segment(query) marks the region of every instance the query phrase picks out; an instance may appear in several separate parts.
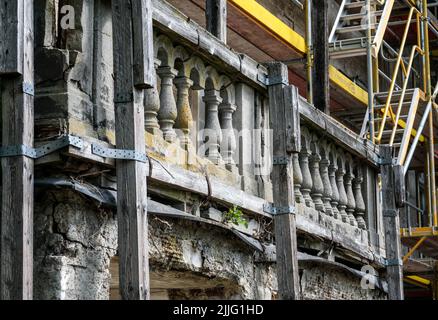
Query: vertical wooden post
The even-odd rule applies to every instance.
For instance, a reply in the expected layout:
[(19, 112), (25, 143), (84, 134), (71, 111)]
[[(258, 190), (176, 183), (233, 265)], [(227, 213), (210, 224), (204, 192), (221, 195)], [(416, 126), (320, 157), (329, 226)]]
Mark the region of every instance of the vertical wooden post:
[[(2, 147), (17, 146), (33, 147), (34, 130), (34, 41), (33, 0), (0, 0), (0, 75), (2, 82), (1, 95), (2, 117)], [(2, 187), (1, 224), (0, 300), (31, 300), (33, 293), (33, 198), (34, 163), (32, 159), (25, 156), (2, 157)]]
[(313, 49), (313, 102), (315, 107), (328, 114), (330, 113), (330, 91), (329, 68), (329, 45), (328, 41), (329, 37), (328, 30), (329, 30), (328, 19), (328, 1), (312, 0), (312, 7), (313, 5), (312, 15), (313, 29), (312, 27)]
[(399, 212), (396, 206), (394, 168), (393, 164), (392, 147), (383, 144), (380, 148), (383, 164), (381, 167), (382, 189), (382, 193), (383, 221), (385, 233), (385, 241), (387, 264), (387, 271), (388, 293), (390, 300), (404, 300), (403, 283), (403, 268), (401, 258), (400, 227)]
[[(114, 51), (116, 141), (118, 149), (124, 149), (133, 150), (139, 154), (145, 154), (144, 121), (143, 88), (152, 86), (153, 65), (147, 55), (153, 55), (152, 32), (138, 29), (143, 28), (152, 29), (152, 17), (144, 12), (151, 12), (152, 8), (150, 0), (113, 0), (113, 29)], [(117, 205), (120, 290), (122, 298), (126, 300), (142, 300), (150, 298), (149, 281), (147, 202), (146, 163), (130, 160), (118, 160), (116, 164), (117, 174)], [(147, 32), (147, 36), (137, 36), (142, 32)], [(143, 23), (136, 21), (136, 19), (144, 19)]]
[(274, 131), (273, 150), (274, 163), (272, 175), (274, 200), (274, 205), (277, 211), (274, 217), (277, 263), (277, 273), (279, 293), (280, 298), (286, 300), (298, 300), (300, 296), (299, 273), (297, 255), (296, 224), (295, 216), (292, 209), (295, 203), (293, 183), (292, 153), (300, 151), (300, 136), (298, 106), (298, 93), (296, 88), (288, 86), (288, 70), (286, 65), (274, 62), (268, 65), (270, 85), (269, 89), (270, 115), (271, 127)]
[(226, 0), (206, 0), (206, 14), (207, 30), (215, 36), (225, 43), (227, 42), (227, 4)]

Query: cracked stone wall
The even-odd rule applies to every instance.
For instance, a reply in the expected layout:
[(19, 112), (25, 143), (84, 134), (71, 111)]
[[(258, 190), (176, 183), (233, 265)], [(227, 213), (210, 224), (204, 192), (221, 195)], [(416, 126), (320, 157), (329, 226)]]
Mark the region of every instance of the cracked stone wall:
[(110, 279), (109, 266), (110, 258), (116, 254), (117, 242), (117, 231), (114, 216), (111, 211), (96, 207), (96, 204), (84, 198), (80, 195), (72, 191), (62, 191), (56, 190), (42, 192), (36, 196), (34, 238), (35, 236), (35, 250), (34, 254), (35, 264), (34, 270), (35, 282), (35, 299), (109, 299), (109, 283)]
[(320, 266), (314, 266), (305, 268), (301, 275), (300, 281), (302, 293), (302, 298), (306, 300), (379, 300), (386, 299), (386, 294), (377, 288), (373, 290), (362, 289), (360, 283), (361, 283), (361, 279), (341, 270), (336, 270), (329, 268), (324, 268)]
[[(230, 233), (219, 228), (199, 223), (175, 219), (164, 219), (151, 215), (149, 219), (149, 237), (152, 297), (166, 299), (277, 299), (277, 287), (274, 262), (256, 262), (254, 250)], [(94, 202), (73, 191), (57, 189), (38, 191), (36, 195), (35, 222), (35, 299), (110, 299), (110, 284), (117, 284), (118, 268), (112, 269), (111, 262), (117, 251), (117, 230), (116, 217), (112, 210), (101, 208)], [(384, 299), (385, 295), (380, 290), (361, 290), (360, 279), (338, 269), (321, 266), (305, 266), (300, 264), (300, 268), (305, 268), (301, 273), (301, 286), (304, 299)]]

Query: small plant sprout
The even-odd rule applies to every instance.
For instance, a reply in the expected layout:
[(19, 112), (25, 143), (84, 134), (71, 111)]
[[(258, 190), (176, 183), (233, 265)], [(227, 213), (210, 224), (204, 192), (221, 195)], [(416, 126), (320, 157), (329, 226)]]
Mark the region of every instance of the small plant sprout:
[(246, 227), (244, 228), (248, 228), (248, 221), (244, 218), (243, 217), (243, 213), (235, 204), (233, 207), (228, 210), (228, 212), (224, 212), (224, 222), (230, 222), (236, 225), (242, 225)]

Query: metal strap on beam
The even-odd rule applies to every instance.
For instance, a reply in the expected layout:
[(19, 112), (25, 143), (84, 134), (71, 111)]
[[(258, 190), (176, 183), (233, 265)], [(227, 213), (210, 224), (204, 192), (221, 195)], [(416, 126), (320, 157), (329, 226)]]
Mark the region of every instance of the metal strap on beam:
[(296, 210), (294, 206), (284, 207), (277, 207), (273, 204), (265, 204), (263, 208), (264, 210), (264, 212), (268, 213), (274, 216), (277, 215), (277, 216), (282, 215), (290, 214), (294, 215), (296, 214)]
[(396, 266), (402, 266), (403, 264), (402, 259), (386, 259), (385, 264), (387, 267)]
[(57, 140), (49, 142), (37, 148), (34, 148), (24, 145), (8, 146), (0, 148), (0, 158), (7, 157), (24, 156), (33, 159), (38, 159), (43, 157), (56, 151), (68, 146), (72, 146), (81, 149), (83, 148), (83, 139), (74, 136), (68, 135)]
[(287, 165), (289, 162), (290, 157), (286, 156), (274, 156), (273, 159), (273, 165)]
[(99, 156), (106, 158), (116, 159), (121, 160), (129, 160), (141, 162), (146, 163), (148, 162), (148, 155), (143, 153), (140, 153), (134, 150), (114, 149), (107, 148), (97, 145), (93, 144), (92, 147), (92, 153)]
[(398, 215), (398, 210), (394, 209), (385, 209), (387, 210), (383, 210), (383, 217), (397, 217)]
[(32, 83), (25, 82), (24, 81), (22, 85), (23, 87), (23, 93), (27, 94), (31, 96), (33, 96), (35, 95), (35, 91), (34, 86)]

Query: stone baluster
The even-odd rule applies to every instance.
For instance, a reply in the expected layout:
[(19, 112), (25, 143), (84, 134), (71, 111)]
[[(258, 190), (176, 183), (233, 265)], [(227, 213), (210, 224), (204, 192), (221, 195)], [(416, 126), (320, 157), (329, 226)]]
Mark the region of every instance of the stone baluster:
[(158, 113), (158, 117), (161, 129), (163, 133), (164, 139), (169, 142), (174, 142), (176, 139), (176, 134), (173, 128), (177, 117), (177, 108), (175, 99), (173, 91), (173, 80), (177, 74), (176, 70), (170, 67), (160, 67), (156, 70), (161, 79), (160, 103), (161, 107)]
[[(160, 128), (157, 117), (158, 113), (160, 109), (160, 99), (158, 91), (158, 85), (156, 81), (154, 88), (144, 89), (144, 96), (145, 130), (154, 135), (160, 134), (159, 128)], [(155, 74), (157, 69), (161, 63), (157, 58), (155, 61)]]
[[(310, 193), (313, 187), (312, 178), (309, 167), (309, 158), (311, 154), (310, 148), (310, 144), (307, 136), (302, 136), (302, 149), (299, 155), (299, 159), (301, 171), (303, 179), (301, 186), (301, 192), (305, 201), (306, 206), (311, 208), (315, 208), (315, 206)], [(305, 128), (301, 131), (304, 132)]]
[(296, 203), (305, 204), (305, 201), (300, 189), (301, 189), (303, 181), (303, 176), (301, 172), (300, 164), (299, 159), (299, 153), (293, 153), (292, 157), (293, 165), (293, 173), (294, 191)]
[(319, 147), (317, 140), (318, 139), (315, 135), (314, 139), (315, 139), (312, 143), (312, 153), (309, 159), (310, 169), (311, 174), (313, 183), (311, 191), (311, 196), (313, 200), (315, 205), (315, 209), (322, 212), (325, 212), (325, 207), (322, 199), (324, 188), (322, 180), (320, 173), (320, 163), (321, 159)]
[(175, 127), (181, 130), (183, 134), (180, 139), (181, 146), (186, 150), (190, 141), (189, 137), (190, 135), (190, 131), (193, 125), (193, 120), (192, 113), (189, 100), (189, 90), (193, 85), (193, 81), (183, 75), (182, 77), (177, 77), (174, 81), (175, 85), (177, 89), (177, 99), (176, 103), (177, 107), (177, 116), (175, 124)]
[(343, 222), (348, 223), (348, 216), (346, 212), (347, 203), (348, 201), (346, 192), (344, 184), (345, 168), (343, 159), (340, 159), (338, 167), (338, 169), (336, 172), (336, 176), (337, 188), (339, 192), (339, 203), (338, 207), (340, 216)]
[(218, 165), (221, 161), (221, 155), (219, 151), (219, 147), (222, 141), (222, 133), (218, 113), (218, 108), (223, 99), (220, 96), (219, 91), (214, 89), (205, 90), (205, 94), (203, 100), (206, 106), (206, 117), (204, 138), (205, 138), (204, 142), (207, 147), (205, 156), (214, 163)]
[(331, 199), (332, 211), (334, 218), (341, 220), (342, 219), (338, 209), (339, 199), (340, 198), (337, 183), (336, 177), (336, 173), (338, 169), (338, 167), (336, 163), (337, 159), (334, 155), (331, 159), (331, 162), (328, 169), (328, 173), (331, 186), (332, 194)]
[(350, 157), (347, 161), (347, 171), (345, 177), (345, 185), (347, 197), (347, 206), (346, 210), (348, 217), (348, 222), (353, 226), (357, 226), (357, 222), (354, 216), (356, 205), (352, 186), (352, 182), (354, 178), (353, 170), (352, 169), (352, 163)]
[(355, 179), (353, 181), (354, 196), (356, 204), (356, 209), (355, 214), (357, 222), (359, 228), (366, 230), (366, 223), (364, 218), (366, 210), (366, 208), (362, 193), (362, 187), (363, 177), (362, 168), (358, 165), (356, 170), (357, 174)]
[(234, 159), (234, 154), (237, 147), (236, 139), (235, 134), (233, 127), (233, 115), (237, 108), (235, 104), (228, 102), (224, 102), (219, 105), (220, 117), (220, 123), (222, 130), (222, 137), (221, 154), (226, 167), (230, 171), (235, 172), (237, 168)]
[(324, 204), (325, 209), (325, 213), (330, 216), (333, 216), (333, 212), (331, 204), (332, 193), (332, 189), (328, 171), (329, 171), (330, 160), (329, 159), (327, 149), (327, 145), (328, 144), (324, 143), (323, 152), (321, 152), (320, 170), (320, 174), (322, 179), (323, 189), (323, 193), (322, 200)]

